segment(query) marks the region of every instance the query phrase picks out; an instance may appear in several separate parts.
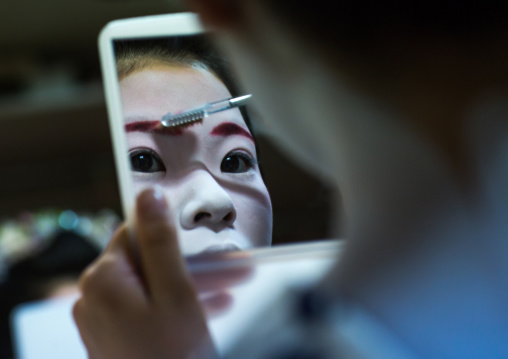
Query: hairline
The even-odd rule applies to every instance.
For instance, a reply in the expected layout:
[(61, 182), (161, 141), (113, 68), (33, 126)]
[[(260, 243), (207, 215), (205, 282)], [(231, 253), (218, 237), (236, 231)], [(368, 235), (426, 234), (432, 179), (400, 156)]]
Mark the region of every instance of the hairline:
[(210, 73), (224, 83), (222, 79), (208, 66), (203, 62), (197, 59), (190, 58), (181, 60), (170, 58), (164, 58), (156, 56), (144, 55), (137, 55), (127, 59), (121, 59), (117, 60), (117, 73), (119, 81), (120, 81), (133, 74), (159, 65), (166, 66), (171, 66), (183, 68), (190, 68), (198, 70), (204, 70)]

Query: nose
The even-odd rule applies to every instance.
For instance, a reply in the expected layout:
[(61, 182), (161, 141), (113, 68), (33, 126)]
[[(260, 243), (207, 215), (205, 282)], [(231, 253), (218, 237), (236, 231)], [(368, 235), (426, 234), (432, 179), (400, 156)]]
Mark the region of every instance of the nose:
[(195, 174), (191, 180), (186, 182), (187, 193), (183, 196), (184, 200), (181, 213), (181, 223), (183, 228), (188, 229), (192, 229), (201, 226), (205, 226), (216, 232), (232, 225), (236, 219), (236, 210), (231, 197), (228, 193), (216, 180), (212, 175), (205, 171), (200, 171), (201, 173)]

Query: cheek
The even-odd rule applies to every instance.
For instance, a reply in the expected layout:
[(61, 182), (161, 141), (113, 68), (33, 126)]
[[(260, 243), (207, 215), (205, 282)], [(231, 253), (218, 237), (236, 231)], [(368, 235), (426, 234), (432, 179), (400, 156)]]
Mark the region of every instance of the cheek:
[(271, 245), (272, 227), (272, 208), (270, 198), (267, 190), (264, 186), (256, 190), (252, 190), (248, 192), (235, 194), (234, 200), (237, 213), (236, 225), (239, 231), (243, 233), (253, 247), (266, 246)]

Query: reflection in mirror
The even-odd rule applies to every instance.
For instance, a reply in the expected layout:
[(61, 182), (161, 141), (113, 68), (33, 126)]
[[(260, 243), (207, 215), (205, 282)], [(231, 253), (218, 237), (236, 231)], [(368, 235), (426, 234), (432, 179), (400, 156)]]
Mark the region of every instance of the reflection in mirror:
[(115, 54), (125, 129), (135, 195), (148, 186), (160, 186), (170, 205), (170, 213), (177, 229), (180, 246), (184, 255), (192, 255), (222, 251), (240, 250), (271, 245), (272, 230), (272, 207), (270, 197), (259, 168), (256, 141), (251, 130), (247, 109), (243, 107), (216, 113), (192, 124), (171, 128), (163, 127), (160, 122), (163, 116), (169, 113), (176, 114), (208, 103), (242, 95), (237, 88), (227, 62), (213, 50), (207, 37), (201, 35), (115, 41)]

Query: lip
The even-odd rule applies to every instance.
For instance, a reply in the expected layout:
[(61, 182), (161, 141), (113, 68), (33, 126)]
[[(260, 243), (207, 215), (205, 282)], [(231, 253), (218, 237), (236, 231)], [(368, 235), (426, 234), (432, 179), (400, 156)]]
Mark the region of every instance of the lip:
[(202, 251), (201, 250), (200, 254), (208, 254), (221, 253), (228, 252), (237, 251), (241, 250), (241, 248), (235, 244), (216, 244), (218, 245), (213, 245), (206, 248)]

